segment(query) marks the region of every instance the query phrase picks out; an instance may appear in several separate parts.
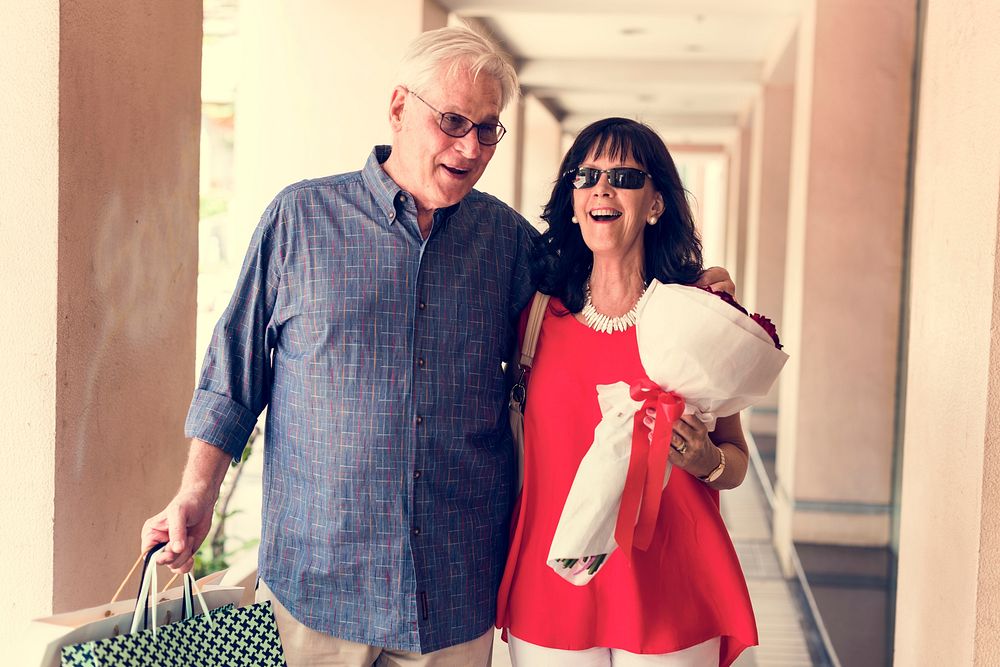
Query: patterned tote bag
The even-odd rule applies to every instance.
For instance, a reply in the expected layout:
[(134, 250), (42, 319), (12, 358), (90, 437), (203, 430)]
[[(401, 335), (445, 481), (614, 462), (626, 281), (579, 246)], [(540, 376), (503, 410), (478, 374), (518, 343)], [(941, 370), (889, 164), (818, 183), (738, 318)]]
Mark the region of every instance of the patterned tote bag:
[[(62, 667), (151, 667), (155, 666), (284, 667), (285, 662), (275, 619), (269, 602), (258, 603), (247, 607), (224, 606), (210, 611), (190, 574), (185, 574), (183, 614), (181, 621), (158, 626), (156, 567), (148, 567), (152, 554), (164, 546), (160, 544), (153, 548), (146, 557), (142, 585), (137, 599), (130, 632), (119, 636), (87, 642), (63, 648), (61, 662)], [(203, 613), (195, 614), (196, 601), (200, 603)]]

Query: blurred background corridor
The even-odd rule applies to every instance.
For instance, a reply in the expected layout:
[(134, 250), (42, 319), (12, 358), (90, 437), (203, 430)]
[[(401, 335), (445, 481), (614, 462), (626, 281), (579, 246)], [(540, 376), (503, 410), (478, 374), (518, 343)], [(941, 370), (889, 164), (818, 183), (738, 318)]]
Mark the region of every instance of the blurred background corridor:
[[(405, 45), (422, 31), (463, 21), (496, 37), (516, 61), (522, 94), (500, 117), (508, 132), (477, 188), (507, 202), (536, 224), (566, 147), (585, 124), (611, 115), (640, 119), (664, 136), (681, 172), (702, 235), (706, 264), (726, 266), (743, 304), (774, 319), (791, 358), (773, 394), (743, 416), (754, 452), (746, 484), (723, 495), (723, 510), (749, 581), (762, 641), (740, 665), (1000, 665), (1000, 570), (992, 561), (1000, 546), (1000, 447), (1000, 306), (997, 247), (1000, 212), (1000, 4), (992, 0), (557, 0), (180, 0), (146, 3), (15, 0), (0, 28), (0, 81), (12, 100), (1, 105), (0, 276), (11, 287), (3, 297), (4, 326), (2, 455), (9, 471), (0, 492), (0, 563), (15, 576), (0, 623), (0, 642), (12, 641), (25, 619), (104, 601), (134, 558), (139, 527), (174, 491), (185, 456), (182, 422), (210, 333), (229, 298), (250, 236), (266, 203), (289, 182), (359, 169), (375, 143), (390, 143), (387, 113), (394, 72)], [(255, 575), (263, 436), (223, 486), (224, 518), (198, 556), (202, 572), (229, 566), (231, 580), (252, 582)], [(506, 646), (497, 642), (495, 664), (506, 665)]]

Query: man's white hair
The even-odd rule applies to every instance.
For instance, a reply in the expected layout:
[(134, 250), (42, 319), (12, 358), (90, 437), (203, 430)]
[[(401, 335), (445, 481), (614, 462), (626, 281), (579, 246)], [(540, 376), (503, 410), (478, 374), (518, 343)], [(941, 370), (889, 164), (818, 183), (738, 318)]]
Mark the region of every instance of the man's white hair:
[(424, 33), (411, 43), (404, 55), (397, 74), (397, 82), (418, 93), (422, 92), (440, 82), (442, 67), (446, 67), (444, 74), (448, 78), (462, 68), (467, 68), (474, 80), (482, 74), (492, 77), (501, 85), (501, 111), (519, 94), (519, 87), (516, 72), (509, 56), (491, 39), (465, 26), (449, 26)]

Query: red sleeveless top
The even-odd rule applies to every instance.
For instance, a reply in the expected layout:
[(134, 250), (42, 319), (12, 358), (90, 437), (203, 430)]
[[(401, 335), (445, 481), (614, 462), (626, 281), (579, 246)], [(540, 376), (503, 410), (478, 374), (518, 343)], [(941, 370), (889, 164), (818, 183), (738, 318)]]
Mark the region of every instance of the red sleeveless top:
[(641, 654), (670, 653), (721, 635), (720, 666), (729, 665), (743, 649), (757, 643), (756, 624), (743, 574), (719, 510), (718, 492), (679, 468), (674, 468), (663, 494), (655, 533), (647, 552), (636, 551), (631, 563), (616, 549), (600, 572), (585, 586), (576, 587), (559, 576), (545, 563), (554, 533), (578, 466), (592, 442), (594, 430), (601, 417), (595, 386), (620, 381), (630, 382), (645, 375), (639, 359), (635, 328), (611, 334), (599, 333), (576, 320), (557, 299), (552, 299), (546, 312), (531, 373), (525, 417), (525, 472), (523, 489), (514, 512), (510, 550), (499, 593), (497, 626), (532, 644), (571, 651), (604, 646)]

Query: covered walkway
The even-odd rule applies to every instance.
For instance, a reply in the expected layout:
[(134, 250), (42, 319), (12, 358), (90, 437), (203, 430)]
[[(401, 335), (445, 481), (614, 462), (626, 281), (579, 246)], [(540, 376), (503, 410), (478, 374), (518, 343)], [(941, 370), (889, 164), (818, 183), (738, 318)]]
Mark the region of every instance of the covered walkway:
[[(883, 652), (898, 665), (998, 665), (1000, 597), (1000, 345), (1000, 44), (1000, 5), (994, 0), (626, 0), (384, 0), (378, 3), (178, 0), (162, 3), (8, 0), (0, 31), (0, 81), (7, 97), (0, 107), (0, 306), (5, 326), (0, 329), (0, 458), (6, 472), (0, 487), (0, 568), (10, 574), (0, 623), (0, 645), (12, 645), (24, 620), (106, 601), (135, 557), (138, 527), (174, 494), (187, 450), (182, 428), (204, 346), (197, 343), (200, 259), (230, 252), (239, 256), (266, 200), (291, 181), (357, 169), (374, 144), (387, 139), (386, 101), (402, 46), (422, 31), (464, 19), (495, 31), (517, 56), (525, 95), (501, 118), (511, 133), (479, 185), (535, 219), (569, 136), (597, 114), (639, 117), (661, 128), (676, 156), (688, 158), (684, 179), (700, 204), (705, 244), (735, 277), (742, 303), (775, 318), (790, 357), (777, 392), (764, 403), (773, 413), (774, 521), (766, 522), (766, 486), (748, 485), (725, 502), (760, 617), (762, 647), (746, 658), (765, 665), (824, 660), (795, 586), (796, 552), (807, 566), (824, 558), (813, 548), (868, 549), (886, 556), (884, 573), (859, 566), (847, 574), (863, 593), (886, 583)], [(201, 66), (222, 40), (213, 30), (212, 6), (237, 11), (246, 40), (229, 56), (241, 70), (238, 114), (202, 121), (211, 83)], [(215, 238), (199, 239), (200, 150), (239, 145), (230, 165), (238, 188), (223, 225), (234, 244), (221, 251)], [(835, 602), (848, 613), (869, 597), (841, 597)], [(829, 622), (830, 634), (851, 637)]]

